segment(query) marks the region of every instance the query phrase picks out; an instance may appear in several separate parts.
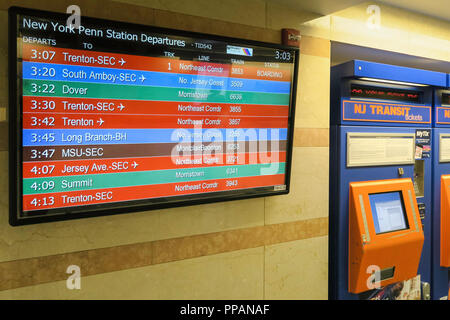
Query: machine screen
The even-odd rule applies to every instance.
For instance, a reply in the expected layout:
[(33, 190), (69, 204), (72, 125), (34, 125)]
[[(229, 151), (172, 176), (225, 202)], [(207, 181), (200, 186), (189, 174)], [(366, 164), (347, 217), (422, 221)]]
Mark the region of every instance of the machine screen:
[(443, 93), (442, 96), (442, 102), (440, 102), (444, 105), (450, 105), (450, 94), (446, 93)]
[(364, 86), (356, 84), (351, 84), (351, 98), (366, 98), (386, 100), (400, 101), (407, 102), (418, 103), (422, 103), (423, 97), (423, 93), (419, 91), (408, 90), (398, 89), (390, 89), (378, 87), (368, 86)]
[(408, 227), (404, 206), (400, 190), (396, 192), (370, 194), (369, 196), (375, 228), (376, 234), (377, 234), (407, 229)]

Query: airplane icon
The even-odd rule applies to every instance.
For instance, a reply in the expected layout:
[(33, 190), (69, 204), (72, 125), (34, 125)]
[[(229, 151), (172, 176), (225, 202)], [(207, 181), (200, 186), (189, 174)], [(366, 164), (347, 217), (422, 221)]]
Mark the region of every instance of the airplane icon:
[(99, 125), (100, 127), (105, 121), (100, 118), (101, 119), (97, 120), (97, 122)]
[(139, 165), (134, 161), (132, 165), (133, 167), (134, 168), (135, 168)]
[(143, 76), (142, 74), (140, 78), (139, 76), (139, 80), (141, 80), (141, 82), (144, 82), (146, 78), (145, 78), (144, 74)]
[(119, 62), (121, 65), (122, 67), (123, 65), (123, 64), (127, 63), (126, 62), (122, 57), (119, 61)]
[(118, 110), (119, 108), (121, 112), (125, 107), (122, 103), (118, 106), (117, 105)]

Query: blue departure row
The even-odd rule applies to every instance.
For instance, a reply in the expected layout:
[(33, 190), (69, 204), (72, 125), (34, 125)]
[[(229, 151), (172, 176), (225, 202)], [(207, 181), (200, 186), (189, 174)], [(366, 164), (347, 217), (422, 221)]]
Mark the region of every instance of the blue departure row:
[(69, 145), (128, 144), (157, 143), (171, 143), (226, 142), (249, 141), (275, 141), (287, 140), (287, 128), (250, 128), (248, 129), (23, 129), (23, 146), (46, 146)]
[(29, 62), (23, 61), (23, 79), (76, 82), (131, 85), (199, 89), (205, 89), (231, 91), (256, 92), (275, 93), (289, 94), (291, 89), (291, 83), (286, 81), (278, 81), (251, 79), (234, 78), (210, 76), (158, 72), (122, 69), (80, 66)]

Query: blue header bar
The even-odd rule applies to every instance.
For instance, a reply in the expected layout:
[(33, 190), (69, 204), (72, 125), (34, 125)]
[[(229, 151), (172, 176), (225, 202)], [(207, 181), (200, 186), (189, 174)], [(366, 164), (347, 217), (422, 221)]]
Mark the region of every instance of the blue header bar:
[(341, 77), (346, 77), (369, 78), (383, 80), (404, 82), (443, 87), (448, 86), (448, 75), (444, 73), (420, 69), (411, 68), (359, 60), (355, 60), (345, 63)]

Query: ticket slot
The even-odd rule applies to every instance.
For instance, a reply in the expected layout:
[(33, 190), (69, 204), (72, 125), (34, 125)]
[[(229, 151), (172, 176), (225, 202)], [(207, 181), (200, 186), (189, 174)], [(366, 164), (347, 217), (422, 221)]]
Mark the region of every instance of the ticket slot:
[[(385, 286), (392, 283), (409, 279), (416, 276), (420, 260), (424, 239), (423, 232), (413, 185), (411, 179), (393, 179), (387, 180), (356, 182), (350, 183), (349, 213), (349, 280), (348, 284), (350, 293), (361, 293), (374, 288), (374, 280), (379, 281), (379, 286)], [(372, 270), (378, 270), (374, 274)]]
[(440, 265), (443, 267), (450, 267), (450, 189), (450, 175), (441, 175), (441, 209), (440, 216), (441, 220), (440, 227), (440, 237), (441, 241), (440, 246)]

